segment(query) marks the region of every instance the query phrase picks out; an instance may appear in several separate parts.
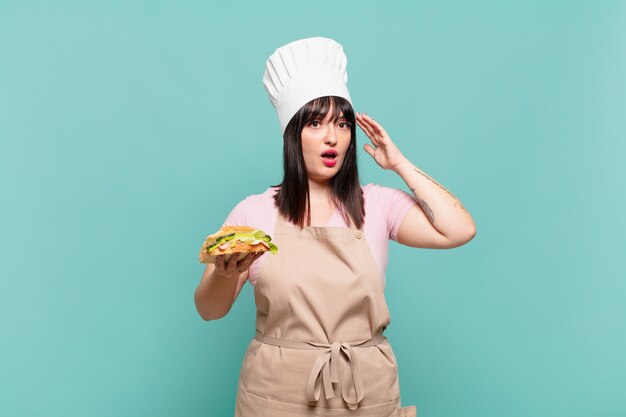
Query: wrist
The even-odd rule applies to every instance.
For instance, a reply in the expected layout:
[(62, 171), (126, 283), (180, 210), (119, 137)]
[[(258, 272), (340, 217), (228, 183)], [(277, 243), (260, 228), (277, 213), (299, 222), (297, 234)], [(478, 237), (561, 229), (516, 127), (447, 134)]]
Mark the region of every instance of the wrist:
[(402, 157), (399, 162), (395, 163), (390, 169), (399, 175), (406, 167), (411, 165), (410, 161), (404, 157)]
[(216, 269), (213, 274), (214, 274), (215, 279), (219, 281), (227, 281), (232, 280), (238, 277), (239, 273), (228, 273), (224, 271), (225, 272), (218, 272)]

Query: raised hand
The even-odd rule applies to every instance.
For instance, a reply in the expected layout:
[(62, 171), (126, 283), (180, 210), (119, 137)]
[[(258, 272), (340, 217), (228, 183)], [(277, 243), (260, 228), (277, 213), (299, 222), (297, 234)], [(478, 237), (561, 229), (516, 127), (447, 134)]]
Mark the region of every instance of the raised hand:
[(368, 115), (356, 112), (356, 120), (357, 124), (369, 138), (372, 144), (365, 144), (364, 149), (376, 162), (382, 169), (394, 169), (406, 159), (391, 139), (382, 126)]

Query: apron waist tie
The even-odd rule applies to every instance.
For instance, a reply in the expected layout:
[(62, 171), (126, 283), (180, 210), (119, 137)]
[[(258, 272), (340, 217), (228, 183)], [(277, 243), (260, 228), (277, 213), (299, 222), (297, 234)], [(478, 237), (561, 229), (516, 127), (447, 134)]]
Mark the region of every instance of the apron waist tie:
[[(364, 342), (345, 343), (334, 342), (330, 344), (300, 341), (278, 338), (257, 333), (255, 339), (263, 343), (292, 349), (313, 350), (321, 350), (311, 369), (306, 386), (306, 394), (308, 401), (319, 401), (321, 386), (323, 386), (326, 399), (334, 398), (334, 394), (332, 384), (339, 382), (339, 355), (343, 354), (348, 362), (348, 367), (344, 372), (341, 391), (344, 401), (352, 407), (357, 406), (364, 396), (364, 387), (353, 348), (371, 347), (380, 344), (386, 339), (380, 334)], [(355, 399), (351, 401), (348, 397), (351, 387), (355, 392)]]

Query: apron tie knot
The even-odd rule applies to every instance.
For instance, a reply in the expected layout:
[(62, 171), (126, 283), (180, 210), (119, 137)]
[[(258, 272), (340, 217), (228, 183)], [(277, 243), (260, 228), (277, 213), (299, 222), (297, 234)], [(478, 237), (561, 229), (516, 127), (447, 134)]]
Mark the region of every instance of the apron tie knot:
[[(310, 343), (323, 349), (318, 356), (311, 369), (306, 386), (306, 395), (308, 400), (315, 402), (319, 400), (322, 386), (323, 387), (326, 400), (334, 398), (333, 384), (339, 383), (339, 367), (340, 355), (343, 355), (347, 360), (347, 366), (344, 371), (341, 389), (342, 396), (344, 400), (348, 405), (355, 406), (364, 398), (364, 388), (358, 365), (358, 361), (350, 344), (335, 342), (329, 345), (325, 344)], [(354, 391), (353, 399), (349, 398), (352, 388)]]
[[(359, 342), (352, 344), (335, 342), (331, 344), (308, 342), (274, 338), (274, 337), (257, 334), (256, 339), (264, 343), (290, 348), (301, 349), (317, 349), (321, 350), (310, 371), (306, 385), (306, 396), (308, 401), (315, 402), (319, 401), (322, 386), (326, 400), (334, 398), (333, 384), (339, 383), (339, 370), (340, 356), (344, 356), (348, 362), (343, 374), (343, 378), (341, 382), (341, 394), (344, 401), (352, 408), (358, 405), (364, 397), (364, 387), (356, 356), (353, 347), (370, 347), (381, 343), (384, 339), (384, 335), (379, 335), (374, 338), (364, 342)], [(355, 393), (351, 399), (350, 396), (352, 389)]]

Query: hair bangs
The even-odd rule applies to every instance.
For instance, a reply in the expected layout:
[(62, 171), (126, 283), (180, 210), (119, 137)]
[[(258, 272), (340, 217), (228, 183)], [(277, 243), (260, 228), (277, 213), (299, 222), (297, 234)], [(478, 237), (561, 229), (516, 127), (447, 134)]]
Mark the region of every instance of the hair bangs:
[(341, 117), (343, 117), (352, 124), (351, 120), (355, 119), (352, 107), (348, 101), (342, 98), (334, 96), (323, 96), (315, 99), (309, 102), (304, 106), (305, 120), (305, 125), (315, 120), (321, 120), (325, 119), (332, 107), (331, 122), (334, 123)]

